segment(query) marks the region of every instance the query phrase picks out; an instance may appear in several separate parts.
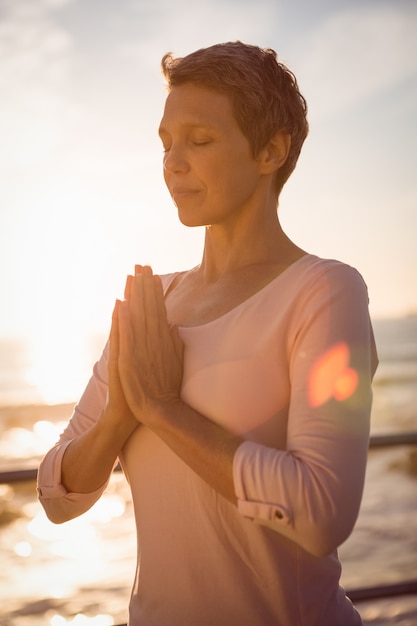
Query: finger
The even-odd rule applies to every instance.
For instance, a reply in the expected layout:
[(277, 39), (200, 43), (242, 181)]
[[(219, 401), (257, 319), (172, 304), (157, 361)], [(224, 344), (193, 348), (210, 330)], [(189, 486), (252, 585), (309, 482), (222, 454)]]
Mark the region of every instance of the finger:
[(160, 328), (161, 333), (165, 328), (169, 332), (169, 326), (166, 307), (165, 303), (165, 299), (163, 287), (161, 279), (159, 275), (155, 275), (154, 278), (155, 301), (158, 312), (159, 323), (163, 325), (163, 328)]
[(133, 279), (133, 276), (129, 275), (128, 275), (126, 279), (125, 287), (124, 292), (124, 296), (125, 300), (129, 300), (131, 292), (131, 288)]
[(139, 364), (135, 356), (135, 344), (134, 344), (129, 311), (129, 303), (123, 300), (118, 306), (119, 336), (118, 374), (121, 392), (123, 396), (124, 401), (131, 412), (134, 414), (135, 403), (137, 398), (137, 391), (140, 396), (140, 390), (135, 383), (135, 378), (134, 371), (137, 370)]
[(143, 266), (139, 264), (136, 264), (134, 270), (135, 275), (141, 273), (143, 268)]
[(112, 320), (109, 339), (109, 371), (113, 371), (117, 370), (118, 365), (119, 345), (118, 312), (120, 301), (116, 300), (112, 315)]
[(175, 325), (170, 325), (169, 330), (171, 335), (174, 348), (176, 354), (178, 359), (182, 362), (183, 360), (184, 349), (184, 345), (179, 333), (178, 327)]
[(169, 330), (161, 280), (159, 276), (154, 276), (150, 268), (145, 268), (142, 276), (145, 312), (146, 320), (146, 328), (148, 344), (151, 346), (156, 342), (159, 346), (160, 339), (167, 339), (169, 335)]
[(145, 297), (142, 272), (134, 275), (131, 285), (131, 289), (129, 303), (129, 308), (130, 320), (133, 332), (133, 336), (136, 342), (143, 346), (146, 339), (147, 330), (146, 326)]
[(117, 335), (118, 357), (118, 367), (120, 372), (120, 366), (122, 369), (126, 367), (131, 357), (132, 352), (134, 349), (134, 344), (132, 340), (132, 334), (128, 304), (128, 302), (120, 302), (119, 300), (117, 309), (118, 327)]
[(165, 301), (163, 288), (162, 281), (159, 275), (154, 275), (154, 285), (156, 297), (158, 301), (158, 305), (163, 309), (166, 310), (165, 307)]
[(155, 317), (155, 299), (153, 291), (153, 274), (152, 269), (148, 266), (136, 266), (141, 269), (135, 275), (131, 288), (131, 292), (132, 296), (130, 304), (130, 312), (134, 328), (141, 340), (145, 338), (150, 330), (151, 333), (153, 329), (149, 329), (149, 322)]

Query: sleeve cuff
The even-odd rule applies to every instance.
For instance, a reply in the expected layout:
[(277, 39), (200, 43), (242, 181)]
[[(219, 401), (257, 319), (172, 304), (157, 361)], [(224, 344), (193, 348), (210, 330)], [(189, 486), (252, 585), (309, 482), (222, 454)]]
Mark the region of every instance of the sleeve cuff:
[(40, 501), (65, 498), (69, 501), (73, 501), (89, 503), (94, 503), (100, 496), (100, 495), (108, 485), (109, 479), (98, 489), (90, 493), (82, 493), (68, 492), (61, 482), (61, 476), (62, 460), (66, 449), (73, 440), (69, 440), (64, 443), (57, 446), (53, 452), (45, 457), (41, 463), (38, 472), (38, 479), (37, 490)]
[(259, 523), (267, 523), (275, 526), (282, 525), (289, 525), (291, 520), (286, 510), (281, 506), (275, 504), (252, 501), (244, 500), (238, 500), (238, 510), (241, 514), (243, 516)]
[(68, 447), (72, 440), (67, 440), (61, 444), (57, 444), (44, 458), (41, 463), (38, 470), (37, 486), (37, 490), (40, 497), (50, 499), (63, 497), (68, 493), (64, 486), (61, 483), (61, 471), (62, 461), (66, 448)]
[(279, 526), (291, 524), (292, 520), (289, 511), (281, 504), (274, 502), (265, 501), (260, 497), (256, 497), (257, 492), (256, 483), (257, 482), (256, 469), (261, 454), (264, 447), (254, 442), (246, 441), (240, 445), (235, 454), (233, 462), (233, 476), (238, 510), (241, 515), (255, 522), (277, 529)]

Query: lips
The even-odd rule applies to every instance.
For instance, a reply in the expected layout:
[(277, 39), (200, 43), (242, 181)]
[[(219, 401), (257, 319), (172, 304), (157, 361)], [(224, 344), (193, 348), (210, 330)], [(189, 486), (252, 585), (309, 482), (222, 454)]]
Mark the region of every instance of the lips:
[(172, 195), (186, 195), (198, 193), (198, 190), (196, 189), (185, 187), (174, 187), (171, 191)]
[(184, 187), (174, 187), (171, 191), (171, 195), (175, 202), (179, 200), (195, 197), (200, 191), (200, 190), (192, 188)]

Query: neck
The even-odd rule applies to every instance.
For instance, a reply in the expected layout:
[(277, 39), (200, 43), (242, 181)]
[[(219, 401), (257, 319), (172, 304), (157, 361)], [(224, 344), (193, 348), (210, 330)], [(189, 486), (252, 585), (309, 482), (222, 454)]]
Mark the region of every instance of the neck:
[(205, 282), (213, 282), (224, 276), (252, 266), (269, 265), (286, 266), (304, 253), (287, 236), (281, 228), (276, 209), (272, 212), (269, 212), (268, 217), (261, 215), (255, 220), (239, 221), (239, 228), (228, 228), (221, 225), (207, 226), (206, 230), (203, 257), (199, 270)]

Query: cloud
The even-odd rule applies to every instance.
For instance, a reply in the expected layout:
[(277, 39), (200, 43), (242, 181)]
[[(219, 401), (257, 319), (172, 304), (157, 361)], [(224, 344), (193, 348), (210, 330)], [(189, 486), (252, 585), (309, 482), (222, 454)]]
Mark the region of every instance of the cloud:
[(40, 80), (50, 83), (59, 82), (65, 73), (68, 50), (71, 46), (71, 39), (68, 33), (54, 22), (46, 2), (36, 2), (32, 3), (24, 2), (17, 4), (11, 4), (0, 24), (0, 85), (10, 87), (10, 83), (15, 87), (24, 83), (33, 83)]
[(120, 46), (119, 51), (121, 55), (135, 60), (146, 59), (156, 68), (163, 53), (170, 51), (177, 55), (186, 54), (196, 49), (224, 41), (241, 40), (266, 46), (276, 26), (279, 4), (273, 0), (260, 0), (256, 3), (239, 0), (209, 0), (191, 3), (187, 0), (177, 0), (174, 5), (168, 0), (157, 0), (153, 2), (145, 2), (141, 0), (134, 0), (129, 4), (134, 15), (140, 20), (141, 30), (140, 40), (136, 37)]
[(72, 40), (70, 34), (56, 21), (55, 12), (68, 3), (70, 0), (29, 0), (17, 2), (3, 2), (3, 13), (0, 25), (0, 100), (1, 104), (0, 131), (3, 139), (0, 154), (0, 165), (3, 170), (15, 163), (25, 164), (33, 162), (58, 142), (68, 123), (68, 119), (72, 113), (66, 89), (71, 65)]
[(416, 3), (398, 2), (387, 5), (371, 5), (355, 7), (333, 15), (324, 20), (311, 32), (303, 37), (303, 41), (298, 40), (294, 56), (297, 74), (302, 90), (310, 103), (315, 116), (323, 116), (349, 107), (364, 99), (395, 86), (417, 73), (417, 46), (415, 33), (417, 32), (417, 7)]

